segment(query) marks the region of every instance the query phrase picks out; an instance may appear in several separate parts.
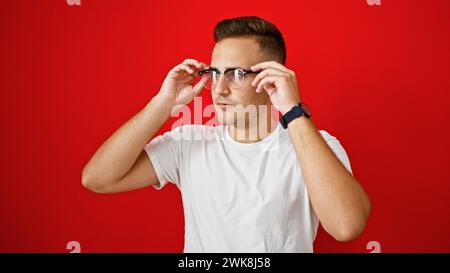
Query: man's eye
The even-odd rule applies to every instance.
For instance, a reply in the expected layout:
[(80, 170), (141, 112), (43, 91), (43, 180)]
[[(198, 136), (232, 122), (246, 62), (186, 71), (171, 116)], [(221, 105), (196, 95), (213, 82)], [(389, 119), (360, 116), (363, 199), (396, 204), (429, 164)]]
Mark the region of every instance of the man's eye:
[(217, 81), (220, 75), (220, 74), (216, 72), (218, 71), (211, 71), (211, 74), (213, 81)]
[(236, 80), (240, 80), (241, 79), (243, 75), (242, 70), (238, 69), (233, 69), (235, 70), (231, 70), (227, 72), (227, 77), (230, 79)]

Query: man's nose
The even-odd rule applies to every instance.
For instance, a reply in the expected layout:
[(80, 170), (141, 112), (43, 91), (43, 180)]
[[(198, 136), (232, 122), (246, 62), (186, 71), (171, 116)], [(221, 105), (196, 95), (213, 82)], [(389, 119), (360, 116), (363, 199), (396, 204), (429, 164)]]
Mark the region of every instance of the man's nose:
[(230, 91), (226, 82), (226, 80), (224, 76), (222, 74), (218, 79), (218, 80), (214, 88), (213, 87), (214, 92), (222, 96), (226, 96), (229, 95)]

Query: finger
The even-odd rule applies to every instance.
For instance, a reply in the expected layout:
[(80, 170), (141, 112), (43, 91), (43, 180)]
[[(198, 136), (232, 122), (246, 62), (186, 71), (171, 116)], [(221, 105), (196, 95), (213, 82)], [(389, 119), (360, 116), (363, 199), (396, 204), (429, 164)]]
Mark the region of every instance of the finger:
[(189, 65), (184, 64), (180, 64), (178, 65), (174, 68), (174, 72), (177, 73), (184, 71), (190, 74), (194, 74), (194, 70), (190, 67), (189, 66)]
[(199, 73), (200, 70), (207, 69), (208, 66), (207, 65), (203, 63), (198, 63), (200, 64), (197, 64), (195, 72), (195, 76), (197, 77), (200, 76)]
[(206, 64), (200, 62), (194, 59), (186, 59), (183, 61), (183, 65), (184, 64), (195, 67), (195, 68), (200, 69), (205, 68), (206, 66)]
[(256, 89), (257, 94), (258, 93), (260, 93), (265, 90), (262, 89), (267, 85), (271, 84), (275, 86), (276, 81), (280, 78), (277, 76), (267, 76), (261, 80), (258, 85)]
[(288, 69), (283, 65), (277, 62), (273, 61), (269, 61), (267, 62), (262, 62), (252, 66), (249, 68), (253, 71), (257, 71), (269, 68), (274, 68), (287, 72), (291, 71)]
[(209, 79), (206, 78), (201, 78), (201, 80), (196, 84), (195, 85), (193, 88), (194, 94), (194, 96), (197, 96), (203, 89), (205, 85), (207, 80)]
[(188, 65), (191, 69), (195, 70), (194, 71), (193, 75), (196, 77), (200, 76), (198, 72), (202, 69), (206, 69), (207, 67), (208, 66), (204, 63), (196, 61), (198, 60), (190, 59), (185, 59), (187, 60), (183, 61), (183, 64)]
[(260, 80), (267, 76), (272, 76), (276, 75), (277, 76), (281, 76), (286, 75), (286, 72), (282, 71), (278, 69), (272, 68), (268, 68), (259, 73), (252, 82), (251, 85), (253, 86), (257, 86)]

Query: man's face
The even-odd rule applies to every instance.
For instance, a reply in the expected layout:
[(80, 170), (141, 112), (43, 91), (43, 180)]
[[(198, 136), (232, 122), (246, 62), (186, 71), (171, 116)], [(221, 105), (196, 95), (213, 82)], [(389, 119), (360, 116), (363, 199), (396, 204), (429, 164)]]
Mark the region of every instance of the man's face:
[[(266, 92), (256, 93), (256, 88), (250, 85), (256, 74), (246, 74), (242, 87), (238, 88), (230, 87), (223, 74), (220, 77), (215, 87), (211, 89), (214, 105), (217, 115), (218, 121), (225, 125), (238, 126), (238, 118), (240, 120), (239, 124), (248, 124), (249, 117), (244, 120), (240, 119), (245, 117), (242, 110), (250, 105), (254, 105), (258, 111), (258, 105), (270, 105), (270, 98)], [(228, 68), (238, 67), (249, 71), (251, 66), (269, 59), (260, 50), (259, 46), (253, 38), (249, 37), (241, 37), (239, 38), (227, 38), (215, 44), (212, 54), (210, 68), (216, 68), (222, 73), (226, 70)], [(232, 105), (231, 107), (221, 107), (218, 103), (228, 103)]]

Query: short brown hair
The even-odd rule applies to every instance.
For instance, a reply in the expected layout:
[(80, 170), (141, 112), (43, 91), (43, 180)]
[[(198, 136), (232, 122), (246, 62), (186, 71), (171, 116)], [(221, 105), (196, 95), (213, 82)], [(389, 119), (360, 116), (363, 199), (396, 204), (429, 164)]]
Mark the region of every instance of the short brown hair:
[(226, 38), (240, 37), (245, 36), (254, 36), (262, 51), (280, 60), (284, 66), (286, 59), (286, 48), (284, 40), (281, 33), (275, 25), (268, 21), (255, 16), (242, 16), (244, 17), (239, 17), (223, 20), (217, 23), (214, 29), (214, 40), (216, 43)]

